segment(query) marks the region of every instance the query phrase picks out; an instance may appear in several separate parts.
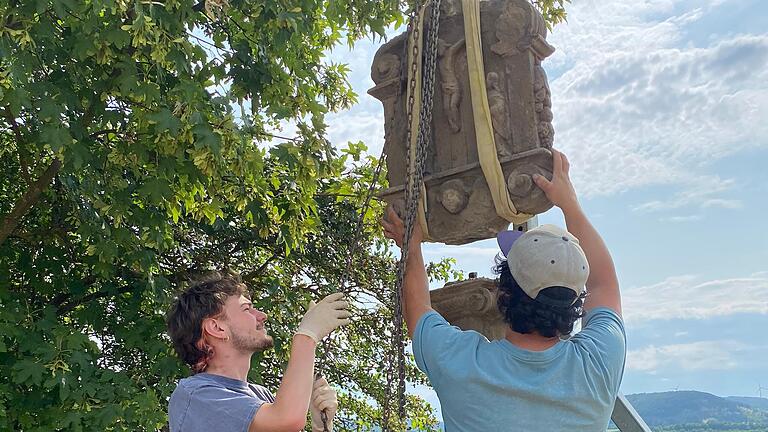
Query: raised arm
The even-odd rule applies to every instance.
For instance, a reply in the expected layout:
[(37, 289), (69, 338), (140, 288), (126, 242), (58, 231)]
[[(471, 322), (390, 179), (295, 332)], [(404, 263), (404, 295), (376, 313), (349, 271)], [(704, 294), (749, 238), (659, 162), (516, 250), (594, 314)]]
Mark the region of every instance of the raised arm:
[[(409, 336), (412, 337), (419, 319), (427, 312), (432, 310), (427, 277), (421, 247), (423, 237), (420, 226), (416, 222), (409, 244), (408, 258), (404, 275), (402, 305)], [(394, 240), (401, 249), (405, 235), (405, 230), (403, 222), (394, 210), (389, 206), (386, 218), (382, 223), (386, 237)]]
[(621, 317), (621, 301), (618, 281), (613, 261), (605, 244), (581, 208), (569, 176), (569, 163), (565, 155), (558, 151), (553, 149), (553, 177), (551, 181), (539, 175), (534, 175), (534, 181), (545, 193), (550, 201), (563, 211), (568, 231), (576, 237), (585, 253), (590, 267), (590, 274), (586, 283), (588, 295), (584, 307), (586, 311), (599, 307), (606, 307), (612, 309)]
[(311, 305), (304, 317), (293, 339), (289, 361), (280, 386), (276, 394), (274, 403), (266, 403), (259, 408), (249, 427), (249, 432), (296, 432), (304, 429), (314, 382), (314, 369), (315, 349), (318, 342), (336, 328), (349, 322), (348, 306), (341, 293), (328, 295), (316, 305)]

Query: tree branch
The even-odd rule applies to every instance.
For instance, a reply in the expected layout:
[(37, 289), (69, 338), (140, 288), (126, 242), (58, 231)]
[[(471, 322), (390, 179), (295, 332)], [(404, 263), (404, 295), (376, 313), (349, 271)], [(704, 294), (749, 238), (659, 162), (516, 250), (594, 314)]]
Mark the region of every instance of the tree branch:
[(114, 296), (130, 292), (136, 287), (130, 283), (113, 291), (97, 291), (84, 296), (76, 300), (65, 303), (58, 308), (59, 315), (64, 315), (70, 312), (80, 305), (84, 304), (96, 299)]
[(25, 182), (28, 184), (32, 184), (28, 161), (28, 156), (21, 132), (15, 118), (12, 114), (9, 107), (6, 105), (5, 114), (6, 118), (10, 125), (15, 135), (19, 152), (19, 157), (21, 168), (21, 174)]
[[(2, 224), (0, 227), (0, 246), (7, 238), (19, 225), (23, 217), (27, 212), (39, 199), (42, 192), (51, 182), (62, 166), (62, 162), (59, 158), (54, 156), (54, 160), (39, 179), (31, 185), (18, 201), (14, 205), (13, 210), (3, 218)], [(92, 103), (85, 112), (80, 122), (84, 126), (90, 123), (94, 115), (94, 104)], [(7, 110), (6, 115), (12, 115)], [(12, 123), (15, 124), (15, 119)]]
[(55, 158), (40, 178), (32, 184), (22, 196), (14, 205), (12, 211), (3, 218), (2, 225), (0, 225), (0, 244), (2, 244), (7, 238), (19, 225), (23, 217), (28, 211), (39, 199), (42, 192), (51, 182), (62, 166), (61, 159)]
[(266, 269), (269, 264), (281, 255), (280, 252), (275, 252), (257, 269), (249, 272), (243, 275), (243, 279), (247, 281), (252, 280), (258, 276)]

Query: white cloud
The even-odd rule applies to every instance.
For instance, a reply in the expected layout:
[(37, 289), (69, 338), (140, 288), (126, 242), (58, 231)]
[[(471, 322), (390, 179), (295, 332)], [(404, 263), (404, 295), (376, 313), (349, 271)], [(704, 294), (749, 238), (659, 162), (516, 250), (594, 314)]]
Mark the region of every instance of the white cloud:
[(341, 113), (328, 116), (328, 137), (331, 143), (338, 147), (343, 147), (348, 142), (352, 142), (363, 141), (368, 147), (368, 153), (378, 157), (384, 144), (384, 136), (383, 109), (373, 109), (369, 108), (364, 105), (359, 105), (347, 111)]
[(665, 222), (678, 223), (682, 223), (696, 221), (703, 219), (701, 215), (695, 214), (697, 215), (675, 216), (668, 217), (660, 218), (660, 221)]
[(682, 179), (681, 184), (685, 186), (686, 188), (676, 193), (668, 199), (664, 200), (653, 200), (634, 207), (633, 211), (650, 212), (678, 209), (685, 207), (696, 207), (702, 209), (714, 207), (729, 208), (740, 208), (742, 204), (739, 200), (716, 198), (716, 196), (732, 190), (736, 182), (732, 179), (728, 179), (724, 180), (717, 176), (704, 176), (698, 177), (690, 176), (686, 179)]
[(705, 201), (700, 205), (704, 208), (714, 207), (729, 208), (733, 209), (742, 207), (742, 203), (738, 200), (716, 199), (710, 199)]
[(698, 277), (689, 275), (670, 277), (656, 284), (634, 288), (629, 288), (622, 291), (624, 316), (627, 321), (667, 320), (672, 319), (704, 319), (713, 317), (744, 313), (768, 314), (768, 271), (741, 278), (701, 281)]
[[(768, 34), (731, 36), (704, 42), (704, 46), (694, 46), (685, 40), (687, 28), (712, 13), (724, 0), (646, 0), (639, 2), (576, 0), (568, 7), (569, 23), (558, 25), (549, 38), (558, 51), (543, 63), (554, 79), (551, 83), (555, 115), (556, 145), (567, 152), (572, 162), (574, 182), (583, 196), (614, 195), (628, 190), (651, 186), (669, 187), (657, 200), (634, 205), (640, 211), (662, 211), (685, 208), (740, 208), (742, 203), (730, 196), (734, 191), (734, 179), (713, 175), (705, 170), (715, 161), (749, 147), (768, 146), (768, 125), (762, 113), (768, 112)], [(361, 101), (352, 109), (328, 116), (330, 140), (337, 146), (360, 139), (369, 145), (369, 153), (378, 155), (383, 145), (383, 111), (379, 101), (365, 93), (373, 84), (369, 76), (373, 55), (383, 41), (365, 41), (357, 42), (353, 51), (339, 46), (328, 60), (350, 64), (350, 80)], [(401, 32), (390, 29), (390, 37)]]
[(768, 145), (768, 125), (763, 118), (768, 109), (768, 34), (757, 36), (732, 36), (705, 47), (693, 47), (682, 41), (686, 27), (707, 14), (720, 2), (668, 1), (634, 2), (576, 2), (569, 10), (569, 24), (557, 26), (550, 40), (559, 50), (544, 66), (561, 74), (552, 84), (557, 145), (566, 151), (572, 161), (574, 181), (585, 196), (610, 195), (635, 188), (656, 185), (669, 185), (672, 197), (636, 206), (643, 210), (658, 210), (693, 206), (739, 208), (740, 202), (722, 197), (731, 190), (732, 180), (706, 174), (704, 168), (716, 160), (745, 148)]
[(627, 353), (627, 360), (626, 369), (630, 371), (641, 371), (651, 373), (656, 373), (661, 369), (667, 369), (691, 371), (710, 370), (721, 370), (734, 369), (739, 365), (736, 359), (738, 352), (742, 351), (748, 347), (740, 343), (732, 341), (702, 341), (686, 344), (675, 344), (660, 346), (651, 345), (637, 350), (632, 350)]

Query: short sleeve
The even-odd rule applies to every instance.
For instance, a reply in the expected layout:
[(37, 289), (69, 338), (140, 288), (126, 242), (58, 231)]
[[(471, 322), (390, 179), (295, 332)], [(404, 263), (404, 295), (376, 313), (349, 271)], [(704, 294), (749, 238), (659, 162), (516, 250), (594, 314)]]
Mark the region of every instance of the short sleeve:
[(608, 387), (613, 392), (618, 392), (625, 364), (626, 350), (626, 338), (623, 320), (612, 309), (600, 307), (592, 310), (587, 313), (583, 320), (582, 330), (576, 335), (571, 340), (590, 355), (591, 359), (595, 364), (608, 379)]
[(190, 430), (201, 431), (226, 431), (247, 432), (251, 422), (258, 409), (263, 405), (264, 401), (245, 394), (231, 390), (227, 388), (213, 385), (206, 385), (188, 389), (177, 402), (177, 412), (181, 411), (177, 419), (171, 418), (172, 425), (175, 419), (178, 428), (171, 428), (180, 431)]
[(418, 322), (413, 337), (413, 350), (416, 364), (428, 377), (433, 387), (437, 387), (439, 380), (446, 368), (452, 365), (456, 347), (469, 347), (471, 340), (484, 337), (477, 332), (466, 332), (450, 324), (436, 311), (432, 310), (422, 315)]

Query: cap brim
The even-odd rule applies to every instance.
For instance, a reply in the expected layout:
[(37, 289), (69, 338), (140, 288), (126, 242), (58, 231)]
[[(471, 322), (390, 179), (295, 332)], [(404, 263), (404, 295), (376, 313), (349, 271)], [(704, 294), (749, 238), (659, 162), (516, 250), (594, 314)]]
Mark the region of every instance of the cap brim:
[(525, 232), (514, 230), (506, 230), (498, 233), (497, 236), (497, 241), (501, 251), (506, 258), (514, 242), (522, 236)]

